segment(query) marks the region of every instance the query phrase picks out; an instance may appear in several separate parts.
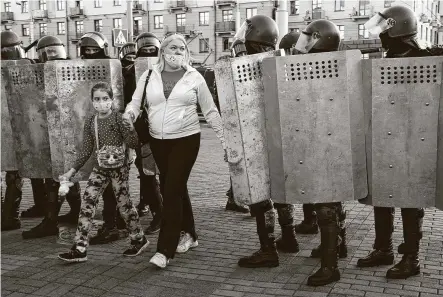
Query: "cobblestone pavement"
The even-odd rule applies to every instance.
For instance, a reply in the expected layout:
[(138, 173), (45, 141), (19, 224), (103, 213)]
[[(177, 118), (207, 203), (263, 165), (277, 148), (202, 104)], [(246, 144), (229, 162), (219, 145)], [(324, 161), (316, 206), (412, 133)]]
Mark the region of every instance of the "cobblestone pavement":
[[(299, 235), (301, 250), (297, 255), (280, 253), (280, 267), (264, 269), (245, 269), (237, 266), (237, 260), (259, 248), (254, 221), (249, 215), (227, 212), (223, 209), (226, 201), (225, 193), (229, 185), (229, 177), (221, 146), (211, 129), (204, 127), (202, 135), (201, 150), (189, 182), (199, 239), (199, 246), (185, 254), (177, 255), (163, 271), (155, 268), (148, 263), (155, 250), (158, 235), (149, 236), (150, 246), (144, 253), (133, 259), (123, 257), (122, 252), (128, 244), (124, 238), (113, 244), (89, 247), (87, 263), (66, 265), (56, 258), (57, 254), (68, 249), (68, 243), (62, 244), (54, 237), (24, 241), (21, 237), (21, 231), (2, 232), (1, 239), (1, 296), (97, 296), (118, 297), (141, 296), (191, 296), (195, 297), (206, 296), (307, 296), (311, 297), (322, 296), (338, 297), (351, 296), (412, 296), (429, 297), (443, 296), (443, 212), (427, 208), (424, 226), (424, 236), (421, 246), (421, 275), (404, 280), (387, 281), (385, 277), (386, 267), (359, 269), (355, 265), (358, 258), (367, 254), (374, 240), (373, 216), (371, 207), (353, 203), (346, 203), (349, 249), (348, 258), (340, 260), (341, 280), (334, 284), (317, 288), (306, 287), (307, 276), (319, 268), (319, 260), (309, 258), (310, 250), (319, 243), (319, 236)], [(395, 222), (395, 246), (401, 242), (402, 230), (400, 215), (397, 211)], [(30, 183), (26, 180), (22, 210), (32, 205)], [(131, 189), (134, 200), (138, 200), (138, 180), (133, 169), (131, 175)], [(21, 229), (28, 229), (38, 223), (41, 219), (23, 219)], [(142, 222), (146, 227), (151, 217), (144, 216)], [(301, 220), (301, 207), (297, 205), (297, 213)], [(64, 205), (62, 213), (68, 210)], [(72, 225), (66, 230), (74, 230)], [(276, 233), (281, 232), (277, 226)]]

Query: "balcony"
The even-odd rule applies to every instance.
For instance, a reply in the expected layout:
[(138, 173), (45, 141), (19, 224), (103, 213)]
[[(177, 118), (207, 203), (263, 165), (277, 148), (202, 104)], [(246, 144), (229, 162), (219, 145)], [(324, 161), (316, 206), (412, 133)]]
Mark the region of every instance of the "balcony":
[(235, 21), (229, 21), (225, 22), (217, 22), (216, 25), (215, 30), (217, 34), (231, 34), (235, 33)]
[(134, 26), (133, 29), (133, 34), (134, 38), (140, 34), (142, 33), (142, 29), (138, 27)]
[(439, 28), (441, 27), (441, 18), (440, 14), (436, 13), (438, 14), (431, 20), (430, 25), (434, 27)]
[(46, 10), (35, 10), (32, 12), (33, 20), (36, 21), (42, 21), (47, 19), (48, 17), (48, 11)]
[(186, 4), (184, 0), (172, 0), (170, 4), (168, 9), (169, 13), (180, 12), (178, 13), (186, 12), (190, 12), (190, 9)]
[(182, 34), (186, 36), (190, 36), (195, 34), (195, 30), (194, 25), (186, 25), (182, 26), (164, 26), (165, 28), (165, 34), (172, 33), (178, 33)]
[(217, 0), (216, 3), (218, 8), (234, 8), (236, 5), (236, 1), (234, 0)]
[(2, 24), (13, 23), (14, 21), (14, 13), (12, 12), (1, 12), (1, 22)]
[(312, 20), (324, 19), (325, 17), (325, 11), (321, 9), (314, 9), (312, 15)]
[(420, 22), (425, 23), (430, 23), (431, 21), (431, 19), (427, 14), (423, 13), (421, 14), (420, 14), (419, 18)]
[(143, 13), (146, 11), (143, 9), (143, 5), (138, 3), (134, 3), (133, 6), (133, 13), (137, 14), (139, 13)]
[(82, 8), (78, 7), (73, 7), (75, 8), (70, 8), (70, 17), (72, 18), (76, 18), (85, 17), (84, 10)]
[(368, 19), (374, 15), (374, 9), (372, 5), (370, 8), (367, 7), (363, 9), (357, 10), (356, 10), (354, 6), (352, 13), (351, 12), (350, 16), (353, 21), (356, 21), (364, 19)]

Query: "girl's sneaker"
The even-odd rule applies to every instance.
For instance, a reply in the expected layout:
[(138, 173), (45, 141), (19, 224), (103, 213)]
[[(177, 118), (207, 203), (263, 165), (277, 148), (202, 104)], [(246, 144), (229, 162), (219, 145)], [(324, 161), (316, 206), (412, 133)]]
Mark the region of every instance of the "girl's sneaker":
[(131, 240), (131, 247), (124, 251), (123, 255), (125, 256), (134, 257), (138, 255), (145, 249), (146, 249), (149, 244), (149, 242), (145, 236), (142, 237), (144, 238), (140, 241), (141, 240)]
[(179, 243), (176, 250), (177, 253), (183, 253), (187, 252), (190, 248), (194, 248), (198, 246), (198, 241), (193, 239), (193, 238), (189, 233), (185, 233), (180, 239)]
[(58, 258), (64, 261), (72, 263), (80, 262), (84, 262), (87, 261), (87, 257), (86, 250), (84, 252), (80, 252), (74, 245), (69, 252), (60, 254), (59, 253)]
[(159, 267), (160, 268), (165, 268), (169, 262), (169, 261), (166, 257), (166, 256), (158, 252), (150, 259), (150, 261), (149, 262)]

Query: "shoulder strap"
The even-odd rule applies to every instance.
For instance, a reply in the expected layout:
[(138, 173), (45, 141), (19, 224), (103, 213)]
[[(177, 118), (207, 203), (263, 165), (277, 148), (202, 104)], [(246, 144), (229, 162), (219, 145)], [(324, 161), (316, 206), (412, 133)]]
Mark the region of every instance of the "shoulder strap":
[(97, 119), (97, 115), (95, 115), (94, 120), (94, 124), (95, 136), (96, 140), (97, 152), (99, 149), (99, 143), (98, 130)]
[(151, 68), (148, 72), (148, 75), (147, 75), (143, 91), (142, 101), (141, 104), (141, 108), (139, 109), (143, 109), (145, 107), (146, 101), (146, 89), (149, 82), (150, 77), (152, 72), (152, 70)]

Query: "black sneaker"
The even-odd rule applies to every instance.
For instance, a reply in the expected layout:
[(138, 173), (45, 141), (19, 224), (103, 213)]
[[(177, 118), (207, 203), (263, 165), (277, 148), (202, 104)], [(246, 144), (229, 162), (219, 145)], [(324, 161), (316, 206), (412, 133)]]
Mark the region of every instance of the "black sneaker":
[(145, 236), (142, 237), (144, 238), (140, 241), (135, 240), (131, 240), (131, 247), (124, 251), (123, 255), (126, 256), (130, 257), (134, 257), (138, 255), (145, 249), (146, 249), (149, 244), (149, 242)]
[(60, 259), (64, 261), (72, 263), (83, 262), (87, 261), (87, 256), (86, 251), (82, 252), (81, 252), (74, 247), (76, 246), (72, 247), (70, 251), (66, 253), (59, 254), (58, 257)]
[(161, 219), (160, 219), (159, 215), (155, 215), (149, 226), (144, 230), (145, 234), (149, 235), (152, 234), (158, 233), (160, 230), (161, 223)]
[(115, 228), (110, 230), (105, 227), (103, 227), (98, 230), (97, 235), (91, 238), (89, 242), (90, 245), (106, 244), (115, 241), (119, 240), (119, 231)]

